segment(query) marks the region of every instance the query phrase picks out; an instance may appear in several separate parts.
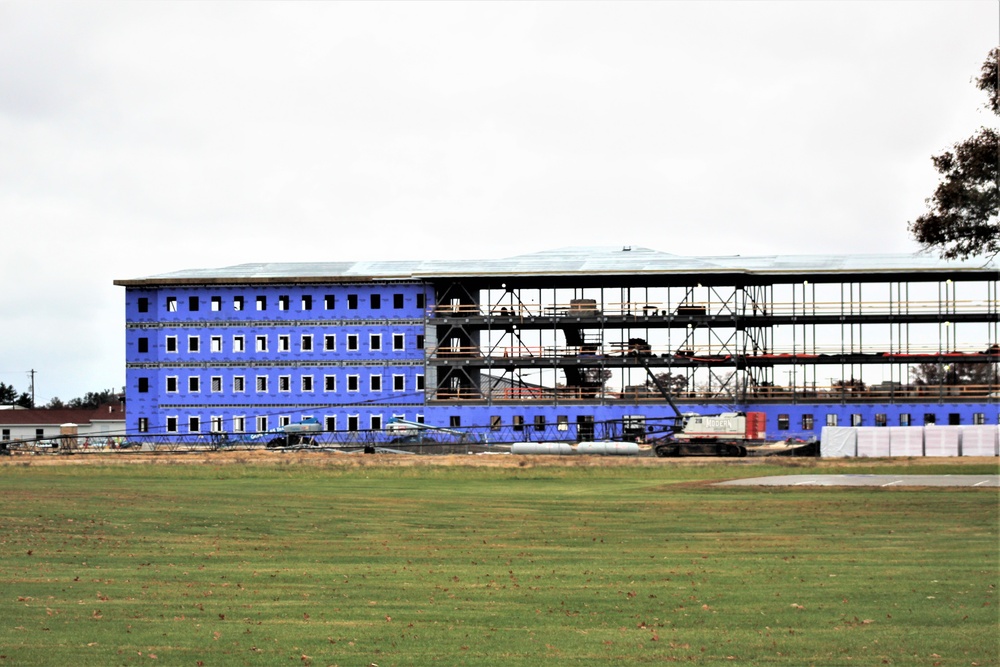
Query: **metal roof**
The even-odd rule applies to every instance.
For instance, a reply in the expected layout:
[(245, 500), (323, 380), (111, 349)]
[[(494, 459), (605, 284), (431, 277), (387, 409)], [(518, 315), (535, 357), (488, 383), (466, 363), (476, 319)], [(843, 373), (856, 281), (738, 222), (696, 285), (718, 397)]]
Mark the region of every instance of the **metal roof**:
[(125, 286), (145, 286), (165, 284), (350, 281), (389, 280), (431, 280), (437, 278), (478, 278), (528, 276), (553, 276), (727, 274), (769, 275), (796, 274), (857, 274), (946, 272), (951, 273), (1000, 273), (1000, 265), (995, 258), (979, 257), (966, 260), (949, 260), (925, 254), (777, 255), (753, 256), (686, 256), (670, 254), (647, 248), (627, 247), (573, 247), (549, 250), (502, 259), (466, 259), (395, 261), (261, 263), (253, 263), (217, 268), (190, 269), (140, 278), (115, 280), (115, 284)]

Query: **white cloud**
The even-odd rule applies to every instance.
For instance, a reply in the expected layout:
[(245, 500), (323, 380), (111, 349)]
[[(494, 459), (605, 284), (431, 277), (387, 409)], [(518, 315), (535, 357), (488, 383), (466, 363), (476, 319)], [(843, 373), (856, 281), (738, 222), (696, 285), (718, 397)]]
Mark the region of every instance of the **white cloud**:
[(915, 249), (905, 230), (937, 182), (929, 157), (993, 119), (980, 111), (985, 97), (970, 82), (996, 38), (997, 5), (983, 2), (625, 3), (38, 3), (0, 4), (0, 213), (8, 241), (1, 269), (4, 334), (0, 348), (0, 380), (22, 386), (24, 367), (40, 367), (40, 398), (72, 396), (123, 383), (122, 292), (111, 280), (195, 267), (263, 261), (502, 256), (572, 244), (642, 245), (680, 254), (763, 254)]

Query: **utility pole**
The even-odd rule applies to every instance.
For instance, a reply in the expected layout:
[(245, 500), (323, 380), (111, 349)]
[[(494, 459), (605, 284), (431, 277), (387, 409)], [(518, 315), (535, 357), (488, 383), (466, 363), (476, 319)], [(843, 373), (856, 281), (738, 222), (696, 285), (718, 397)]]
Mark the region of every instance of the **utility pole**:
[(30, 377), (31, 405), (33, 409), (35, 406), (35, 384), (34, 380), (36, 372), (33, 368), (29, 371)]

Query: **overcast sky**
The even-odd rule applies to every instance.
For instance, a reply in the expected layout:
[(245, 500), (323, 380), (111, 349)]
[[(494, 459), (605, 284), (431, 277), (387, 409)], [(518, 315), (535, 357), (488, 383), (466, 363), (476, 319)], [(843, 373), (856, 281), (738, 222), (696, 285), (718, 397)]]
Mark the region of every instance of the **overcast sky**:
[(987, 98), (971, 83), (991, 47), (1000, 43), (998, 2), (842, 2), (194, 3), (0, 2), (0, 213), (4, 239), (0, 275), (0, 381), (28, 390), (28, 371), (35, 368), (37, 403), (124, 385), (124, 292), (113, 279), (248, 262), (500, 257), (571, 245), (645, 246), (676, 254), (792, 254), (915, 251), (906, 229), (938, 182), (929, 157), (995, 120), (982, 107)]

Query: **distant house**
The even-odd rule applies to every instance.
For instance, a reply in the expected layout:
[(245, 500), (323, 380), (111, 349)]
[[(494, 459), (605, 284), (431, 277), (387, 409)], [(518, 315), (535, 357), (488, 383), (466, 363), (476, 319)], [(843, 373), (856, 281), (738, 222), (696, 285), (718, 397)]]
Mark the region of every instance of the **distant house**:
[(95, 409), (0, 409), (0, 440), (5, 441), (39, 439), (60, 436), (62, 427), (67, 424), (76, 424), (78, 435), (87, 436), (107, 434), (120, 434), (125, 432), (125, 404), (107, 404)]

